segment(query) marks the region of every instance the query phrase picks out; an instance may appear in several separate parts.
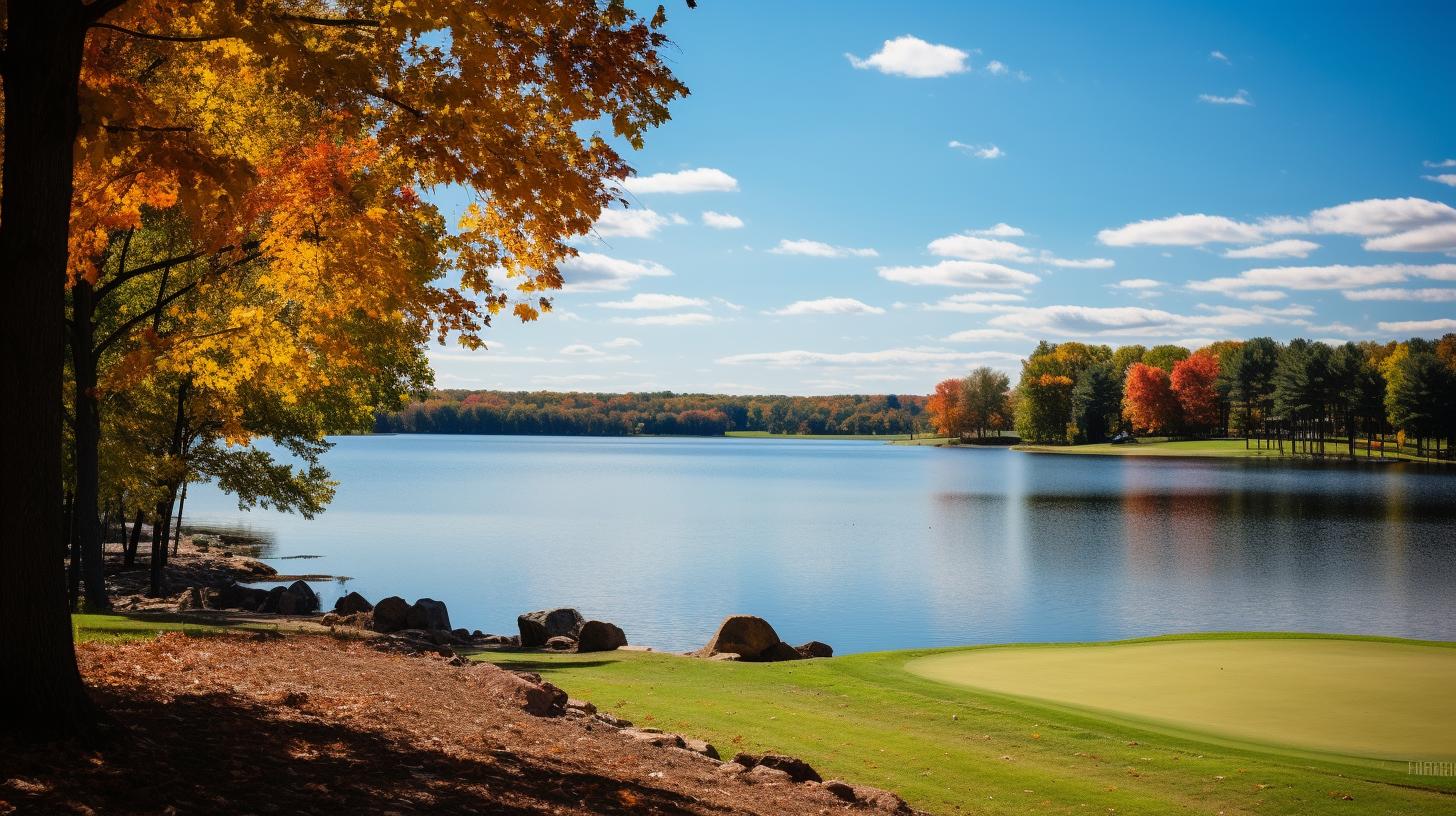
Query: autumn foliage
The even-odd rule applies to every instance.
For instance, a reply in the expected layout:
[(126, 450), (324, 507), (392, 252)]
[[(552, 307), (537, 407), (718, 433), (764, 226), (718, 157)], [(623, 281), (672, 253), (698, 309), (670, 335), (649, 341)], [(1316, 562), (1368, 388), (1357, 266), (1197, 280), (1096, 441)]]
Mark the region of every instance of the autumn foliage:
[(1173, 432), (1179, 420), (1179, 402), (1173, 391), (1169, 374), (1161, 368), (1138, 361), (1129, 367), (1124, 386), (1123, 415), (1136, 433), (1163, 434)]
[(964, 420), (961, 403), (962, 383), (961, 379), (951, 378), (938, 383), (927, 404), (927, 409), (938, 434), (942, 436), (958, 435)]
[(1199, 353), (1176, 362), (1171, 373), (1171, 387), (1177, 399), (1183, 422), (1191, 429), (1207, 430), (1215, 427), (1221, 418), (1219, 399), (1216, 384), (1220, 370), (1218, 359), (1210, 354)]

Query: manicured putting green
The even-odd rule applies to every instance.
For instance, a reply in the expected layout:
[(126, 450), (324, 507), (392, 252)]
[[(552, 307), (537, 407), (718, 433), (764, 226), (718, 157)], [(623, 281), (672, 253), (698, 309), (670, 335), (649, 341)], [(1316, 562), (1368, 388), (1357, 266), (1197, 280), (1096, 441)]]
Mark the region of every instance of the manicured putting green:
[(1456, 753), (1456, 649), (1392, 642), (1326, 639), (1228, 639), (1071, 646), (1035, 646), (979, 649), (924, 657), (906, 663), (906, 670), (928, 679), (1077, 708), (1180, 731), (1266, 745), (1376, 759), (1451, 761)]

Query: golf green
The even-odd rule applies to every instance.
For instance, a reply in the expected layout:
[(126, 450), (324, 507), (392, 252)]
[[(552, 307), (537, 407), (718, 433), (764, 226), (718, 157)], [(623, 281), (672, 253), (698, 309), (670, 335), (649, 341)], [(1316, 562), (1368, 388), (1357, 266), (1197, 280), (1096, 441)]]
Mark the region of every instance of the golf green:
[(1098, 645), (1004, 647), (952, 652), (911, 660), (905, 669), (926, 679), (1073, 708), (1175, 731), (1298, 750), (1386, 760), (1451, 761), (1456, 752), (1456, 648), (1370, 640), (1263, 638), (1259, 639), (1172, 640)]

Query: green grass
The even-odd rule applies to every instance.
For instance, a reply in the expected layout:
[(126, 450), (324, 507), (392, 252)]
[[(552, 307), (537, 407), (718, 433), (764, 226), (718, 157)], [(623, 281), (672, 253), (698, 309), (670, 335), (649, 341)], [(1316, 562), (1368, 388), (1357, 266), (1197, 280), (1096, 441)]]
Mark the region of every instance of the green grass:
[[(975, 646), (969, 649), (892, 652), (776, 664), (723, 663), (636, 652), (578, 655), (490, 652), (473, 657), (539, 673), (576, 696), (638, 723), (709, 739), (723, 752), (776, 750), (804, 757), (824, 774), (896, 789), (917, 806), (939, 813), (1206, 813), (1447, 813), (1456, 807), (1456, 778), (1409, 775), (1405, 763), (1235, 740), (1189, 727), (1135, 721), (1132, 717), (941, 682), (907, 671), (906, 663), (992, 650)], [(1282, 643), (1307, 639), (1297, 635), (1210, 635), (1146, 640), (1161, 644), (1189, 640), (1271, 639)], [(1393, 645), (1392, 655), (1417, 642), (1377, 638), (1335, 640), (1371, 646)], [(1378, 678), (1360, 703), (1378, 711), (1386, 699)]]
[[(1014, 450), (1041, 453), (1135, 456), (1212, 457), (1280, 459), (1299, 459), (1321, 458), (1335, 460), (1348, 459), (1345, 445), (1335, 440), (1327, 441), (1325, 457), (1312, 457), (1308, 454), (1291, 454), (1287, 446), (1283, 455), (1278, 449), (1246, 447), (1243, 439), (1213, 439), (1211, 440), (1155, 441), (1144, 440), (1133, 444), (1112, 445), (1107, 443), (1076, 445), (1044, 445), (1024, 444), (1015, 446)], [(1391, 450), (1383, 457), (1388, 460), (1434, 461)], [(1380, 460), (1379, 454), (1357, 449), (1356, 459)]]
[(883, 434), (879, 435), (867, 434), (784, 434), (761, 431), (728, 431), (725, 435), (731, 438), (764, 439), (821, 440), (893, 441), (900, 440), (909, 440), (912, 436), (908, 434)]
[(220, 625), (200, 624), (180, 616), (163, 615), (72, 614), (73, 634), (77, 643), (98, 642), (121, 642), (150, 639), (164, 632), (180, 631), (189, 635), (208, 636), (234, 631), (279, 631), (279, 626), (256, 623), (244, 623)]

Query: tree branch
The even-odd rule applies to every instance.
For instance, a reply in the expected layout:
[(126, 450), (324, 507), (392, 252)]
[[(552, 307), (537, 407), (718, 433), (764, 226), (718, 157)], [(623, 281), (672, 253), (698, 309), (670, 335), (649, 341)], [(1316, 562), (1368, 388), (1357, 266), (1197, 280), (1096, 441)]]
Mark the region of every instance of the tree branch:
[(198, 282), (194, 281), (161, 299), (153, 306), (135, 316), (124, 323), (111, 333), (96, 346), (95, 352), (97, 356), (101, 355), (109, 346), (127, 334), (141, 322), (161, 312), (169, 304), (196, 287)]
[(308, 24), (333, 27), (378, 28), (381, 24), (379, 20), (363, 18), (329, 18), (285, 13), (274, 15), (274, 20), (283, 20)]
[(92, 20), (87, 27), (111, 30), (142, 39), (155, 41), (189, 43), (213, 41), (237, 38), (235, 34), (178, 35), (149, 33), (126, 28), (112, 24)]
[(125, 132), (140, 133), (190, 132), (194, 129), (190, 126), (161, 126), (139, 125), (109, 125), (102, 125), (105, 131), (115, 133)]
[(125, 4), (129, 0), (94, 0), (96, 1), (84, 6), (84, 11), (87, 18), (92, 21), (98, 20), (117, 8)]
[[(210, 254), (221, 254), (239, 248), (230, 245), (210, 252), (203, 250), (163, 260), (136, 268), (128, 272), (123, 271), (96, 290), (96, 298), (98, 302), (122, 284), (133, 278), (153, 272), (171, 268), (203, 257)], [(244, 243), (240, 248), (249, 252), (258, 248), (260, 242), (250, 241)]]

